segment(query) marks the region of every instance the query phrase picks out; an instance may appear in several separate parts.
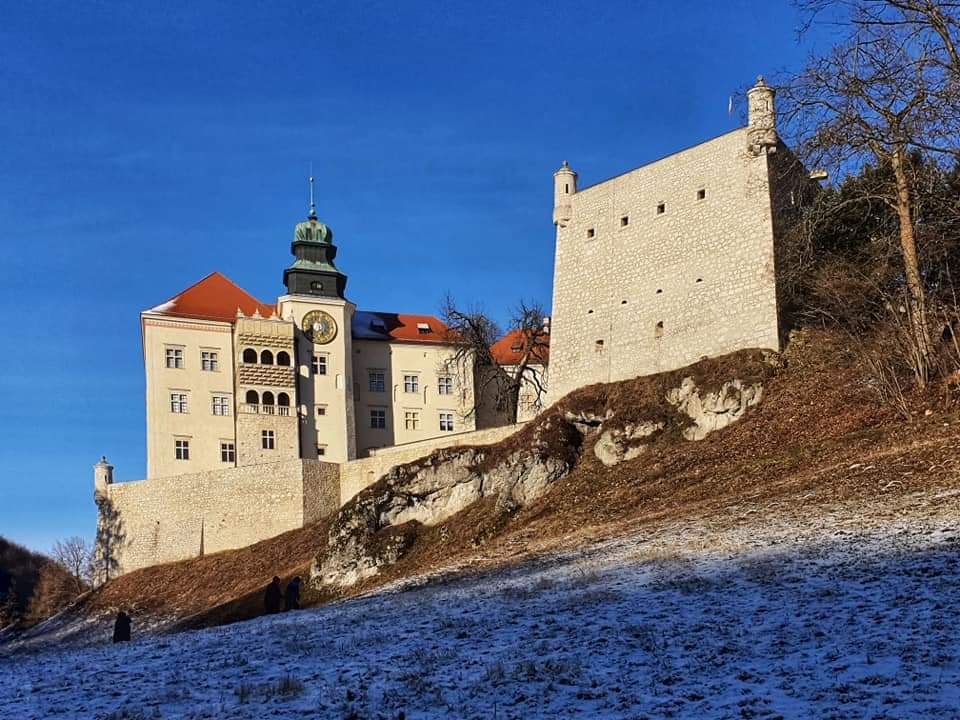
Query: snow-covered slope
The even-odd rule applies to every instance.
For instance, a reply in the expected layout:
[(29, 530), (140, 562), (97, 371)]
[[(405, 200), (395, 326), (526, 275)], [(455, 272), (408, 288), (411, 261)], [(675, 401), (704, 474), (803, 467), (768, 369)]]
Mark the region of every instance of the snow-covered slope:
[(265, 717), (398, 718), (650, 717), (701, 718), (960, 718), (960, 517), (956, 492), (910, 495), (882, 514), (863, 507), (820, 508), (808, 517), (775, 517), (718, 526), (692, 521), (511, 568), (480, 574), (412, 581), (353, 601), (199, 632), (148, 638), (128, 644), (0, 658), (0, 718), (260, 718)]

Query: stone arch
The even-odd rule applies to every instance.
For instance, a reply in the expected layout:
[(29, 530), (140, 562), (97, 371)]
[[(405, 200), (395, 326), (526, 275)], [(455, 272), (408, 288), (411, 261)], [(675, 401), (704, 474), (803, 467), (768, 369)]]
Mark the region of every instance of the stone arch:
[(270, 350), (264, 349), (260, 354), (260, 363), (266, 365), (274, 365), (274, 358), (273, 354)]
[(276, 364), (279, 366), (290, 366), (291, 362), (290, 355), (285, 351), (279, 351), (276, 356)]
[(262, 404), (271, 406), (275, 404), (275, 401), (273, 393), (269, 391), (264, 391), (262, 395)]
[(247, 390), (245, 397), (245, 403), (253, 405), (259, 405), (259, 396), (256, 390)]
[(277, 400), (276, 401), (278, 406), (289, 407), (290, 405), (290, 399), (288, 394), (284, 392), (280, 392), (277, 396)]
[(242, 362), (255, 364), (258, 358), (256, 350), (252, 348), (244, 348), (242, 355)]

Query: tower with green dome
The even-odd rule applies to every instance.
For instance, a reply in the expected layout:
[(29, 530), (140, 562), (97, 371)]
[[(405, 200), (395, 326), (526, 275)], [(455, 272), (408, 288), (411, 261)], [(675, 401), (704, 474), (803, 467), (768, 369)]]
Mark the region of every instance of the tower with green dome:
[(313, 178), (310, 177), (310, 207), (307, 221), (296, 224), (294, 240), (291, 245), (291, 252), (295, 258), (294, 262), (284, 270), (283, 282), (289, 294), (336, 298), (343, 298), (347, 280), (346, 275), (336, 268), (334, 261), (338, 250), (333, 243), (333, 232), (328, 226), (318, 220), (313, 195)]

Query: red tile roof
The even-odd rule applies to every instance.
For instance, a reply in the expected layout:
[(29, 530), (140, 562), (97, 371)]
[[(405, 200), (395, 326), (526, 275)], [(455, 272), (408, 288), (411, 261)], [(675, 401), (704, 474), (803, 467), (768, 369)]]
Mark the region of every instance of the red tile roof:
[(437, 317), (429, 315), (417, 315), (362, 311), (357, 311), (354, 316), (352, 326), (352, 334), (355, 339), (390, 340), (409, 342), (444, 343), (450, 342), (447, 326)]
[[(509, 332), (491, 346), (491, 353), (498, 364), (502, 366), (518, 365), (522, 359), (523, 339), (520, 328)], [(531, 359), (531, 364), (545, 364), (549, 362), (549, 345), (537, 351), (541, 357)], [(549, 344), (549, 336), (544, 338)]]
[(262, 303), (219, 272), (214, 272), (164, 303), (146, 311), (180, 317), (232, 322), (236, 319), (238, 307), (245, 315), (251, 315), (256, 311), (266, 318), (276, 314), (275, 306)]

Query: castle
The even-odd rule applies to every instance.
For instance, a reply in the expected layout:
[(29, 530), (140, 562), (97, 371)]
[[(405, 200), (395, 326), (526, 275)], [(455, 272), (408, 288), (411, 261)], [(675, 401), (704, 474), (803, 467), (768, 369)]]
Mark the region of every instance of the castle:
[(555, 266), (553, 292), (549, 404), (580, 386), (625, 379), (679, 368), (703, 358), (750, 347), (780, 349), (781, 340), (779, 252), (784, 232), (810, 180), (798, 161), (777, 137), (774, 90), (761, 79), (748, 92), (748, 125), (590, 187), (578, 188), (578, 175), (565, 163), (554, 175)]
[[(317, 219), (312, 190), (308, 219), (296, 225), (292, 247), (294, 262), (283, 272), (287, 293), (268, 306), (216, 273), (141, 315), (147, 385), (148, 479), (115, 484), (106, 457), (95, 466), (95, 494), (119, 520), (121, 571), (248, 544), (324, 518), (391, 468), (447, 445), (495, 443), (517, 426), (478, 428), (473, 367), (463, 367), (445, 326), (436, 317), (360, 312), (344, 295), (347, 278), (336, 266), (332, 230)], [(750, 347), (780, 349), (780, 251), (785, 230), (811, 180), (777, 135), (773, 90), (761, 78), (748, 92), (748, 125), (596, 185), (578, 189), (578, 175), (565, 163), (554, 175), (555, 272), (547, 399), (550, 403), (579, 387), (674, 369), (707, 357)], [(519, 361), (515, 336), (508, 335), (491, 352), (507, 373)], [(527, 386), (519, 399), (524, 420), (542, 408)], [(546, 385), (545, 368), (540, 367), (537, 385)]]

